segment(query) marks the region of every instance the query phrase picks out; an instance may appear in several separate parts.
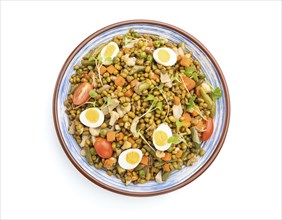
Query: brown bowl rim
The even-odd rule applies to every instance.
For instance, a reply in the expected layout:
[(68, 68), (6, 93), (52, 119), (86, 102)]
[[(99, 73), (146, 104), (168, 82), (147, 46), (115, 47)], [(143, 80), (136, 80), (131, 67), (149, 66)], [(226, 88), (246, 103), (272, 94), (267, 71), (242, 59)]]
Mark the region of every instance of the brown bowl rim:
[[(190, 183), (204, 173), (207, 168), (211, 165), (217, 156), (221, 149), (225, 140), (228, 130), (230, 118), (230, 100), (228, 88), (225, 78), (222, 71), (217, 62), (213, 56), (205, 46), (193, 36), (185, 31), (177, 27), (167, 23), (151, 20), (138, 19), (136, 20), (128, 20), (115, 23), (107, 26), (95, 32), (89, 36), (78, 45), (71, 53), (63, 65), (61, 69), (58, 77), (56, 83), (53, 96), (53, 118), (56, 131), (58, 138), (63, 149), (65, 153), (69, 159), (76, 168), (82, 174), (88, 179), (92, 182), (99, 186), (103, 188), (111, 191), (117, 193), (129, 196), (137, 196), (141, 197), (146, 196), (153, 196), (171, 192), (180, 188)], [(211, 61), (216, 69), (218, 73), (223, 86), (223, 88), (226, 100), (226, 116), (223, 131), (219, 142), (214, 151), (206, 163), (195, 173), (190, 177), (184, 181), (170, 188), (154, 192), (131, 192), (118, 189), (108, 185), (106, 185), (87, 173), (76, 161), (72, 156), (67, 147), (65, 142), (64, 142), (62, 134), (59, 128), (59, 125), (57, 111), (57, 101), (59, 86), (60, 85), (65, 72), (69, 64), (77, 52), (86, 44), (95, 37), (103, 32), (119, 26), (126, 25), (129, 24), (149, 24), (162, 26), (173, 30), (178, 32), (186, 37), (192, 41), (204, 51)]]

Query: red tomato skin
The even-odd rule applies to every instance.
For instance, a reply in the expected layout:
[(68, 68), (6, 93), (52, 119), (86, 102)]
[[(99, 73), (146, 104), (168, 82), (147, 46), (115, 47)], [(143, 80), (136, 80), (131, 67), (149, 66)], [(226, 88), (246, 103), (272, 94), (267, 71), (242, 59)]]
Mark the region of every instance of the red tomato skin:
[(95, 140), (94, 147), (98, 155), (102, 158), (108, 159), (109, 158), (112, 156), (113, 152), (112, 146), (110, 142), (109, 142), (104, 138), (98, 138)]
[(79, 105), (83, 104), (90, 99), (90, 97), (89, 93), (93, 88), (93, 86), (87, 82), (83, 82), (85, 83), (81, 83), (75, 90), (73, 96), (73, 104), (75, 105)]
[(203, 133), (202, 136), (202, 141), (204, 141), (208, 140), (211, 136), (213, 132), (214, 127), (213, 120), (213, 119), (209, 117), (207, 120), (206, 129)]

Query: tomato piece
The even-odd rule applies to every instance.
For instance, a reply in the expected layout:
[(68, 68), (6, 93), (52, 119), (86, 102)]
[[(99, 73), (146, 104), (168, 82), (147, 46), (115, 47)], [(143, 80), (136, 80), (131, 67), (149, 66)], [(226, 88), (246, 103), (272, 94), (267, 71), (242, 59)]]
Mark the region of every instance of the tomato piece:
[(99, 156), (106, 159), (111, 157), (113, 153), (113, 151), (111, 143), (109, 142), (104, 138), (98, 138), (95, 140), (94, 147), (96, 151)]
[(79, 105), (83, 104), (90, 99), (90, 97), (89, 93), (93, 88), (93, 86), (87, 82), (84, 82), (78, 86), (74, 92), (73, 97), (73, 104), (75, 105)]
[(207, 117), (206, 126), (206, 130), (203, 132), (202, 137), (202, 141), (204, 141), (208, 140), (211, 136), (213, 132), (214, 125), (213, 124), (213, 119), (209, 117), (208, 119)]

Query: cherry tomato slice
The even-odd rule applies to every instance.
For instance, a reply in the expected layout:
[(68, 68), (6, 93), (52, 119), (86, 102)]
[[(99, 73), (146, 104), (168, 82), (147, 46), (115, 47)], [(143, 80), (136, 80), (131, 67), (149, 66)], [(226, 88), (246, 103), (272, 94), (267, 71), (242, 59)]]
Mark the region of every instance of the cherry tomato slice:
[(113, 151), (111, 143), (109, 142), (104, 138), (98, 138), (95, 140), (94, 147), (96, 151), (99, 156), (106, 159), (111, 157), (113, 153)]
[(74, 92), (73, 97), (73, 104), (75, 105), (79, 105), (83, 104), (87, 101), (88, 101), (90, 97), (89, 93), (93, 88), (93, 86), (87, 82), (83, 82), (85, 83), (80, 84), (76, 89)]
[(208, 140), (211, 136), (213, 132), (214, 125), (213, 124), (213, 119), (209, 117), (207, 120), (206, 125), (206, 130), (203, 132), (202, 137), (202, 141), (204, 141)]

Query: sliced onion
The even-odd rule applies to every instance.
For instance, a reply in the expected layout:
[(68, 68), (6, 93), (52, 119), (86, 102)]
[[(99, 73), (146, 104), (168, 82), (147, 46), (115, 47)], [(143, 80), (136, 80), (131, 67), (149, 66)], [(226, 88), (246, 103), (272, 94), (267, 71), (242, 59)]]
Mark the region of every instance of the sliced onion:
[(181, 104), (177, 105), (173, 105), (173, 109), (172, 107), (173, 111), (173, 115), (176, 120), (179, 120), (181, 117), (183, 113), (183, 110)]
[(135, 117), (132, 122), (130, 129), (130, 130), (132, 133), (134, 137), (139, 137), (139, 135), (136, 129), (137, 127), (138, 121), (139, 123), (139, 118), (137, 117)]
[(162, 183), (163, 182), (162, 179), (162, 172), (161, 169), (155, 177), (156, 182), (158, 183)]
[(169, 76), (167, 72), (165, 73), (161, 73), (161, 74), (160, 78), (162, 83), (166, 83), (171, 82), (171, 78)]

